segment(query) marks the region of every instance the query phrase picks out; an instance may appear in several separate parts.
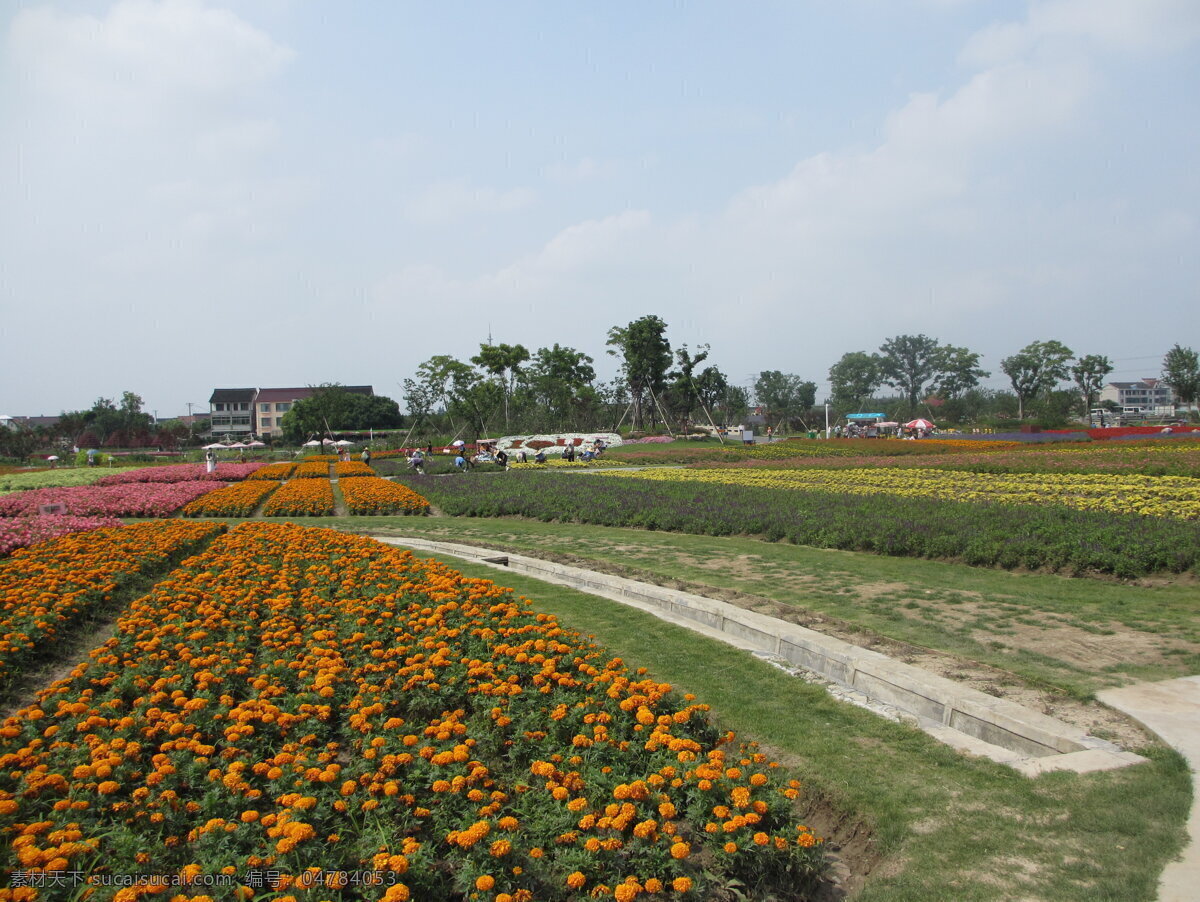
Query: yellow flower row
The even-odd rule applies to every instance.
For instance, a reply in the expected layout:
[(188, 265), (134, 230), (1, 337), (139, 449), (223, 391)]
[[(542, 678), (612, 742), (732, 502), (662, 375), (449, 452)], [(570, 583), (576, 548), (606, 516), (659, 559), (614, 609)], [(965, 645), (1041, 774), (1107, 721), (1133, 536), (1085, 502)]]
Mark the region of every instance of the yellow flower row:
[(335, 463), (335, 474), (339, 479), (351, 477), (370, 477), (376, 475), (375, 471), (367, 464), (361, 461), (340, 461)]
[(269, 465), (250, 474), (246, 480), (268, 480), (281, 481), (291, 477), (297, 466), (295, 462), (280, 462)]
[(309, 460), (299, 464), (293, 474), (293, 478), (301, 479), (306, 478), (329, 478), (329, 465), (327, 462), (318, 460)]
[(722, 469), (716, 470), (658, 468), (607, 474), (615, 477), (684, 482), (717, 483), (792, 490), (942, 499), (955, 501), (1042, 505), (1060, 505), (1078, 509), (1184, 519), (1200, 519), (1200, 481), (1184, 477), (1125, 474), (984, 474), (921, 468), (901, 469), (863, 468), (836, 470)]
[(248, 480), (243, 482), (232, 484), (207, 494), (191, 502), (182, 509), (181, 514), (188, 516), (239, 517), (250, 516), (263, 500), (279, 488), (279, 482), (259, 480)]
[(424, 497), (405, 486), (372, 475), (348, 480), (340, 484), (349, 512), (356, 515), (375, 515), (399, 513), (404, 514), (426, 514), (429, 509), (429, 502)]
[[(713, 728), (703, 706), (640, 674), (506, 589), (360, 537), (286, 524), (242, 524), (156, 585), (120, 618), (115, 635), (70, 674), (0, 725), (0, 869), (126, 874), (146, 868), (190, 882), (203, 875), (274, 871), (273, 890), (314, 902), (331, 897), (311, 866), (378, 874), (378, 889), (362, 897), (389, 900), (467, 898), (474, 889), (519, 902), (609, 895), (628, 900), (645, 893), (706, 895), (739, 872), (760, 867), (810, 876), (820, 867), (820, 841), (793, 817), (799, 791), (761, 751)], [(219, 898), (250, 899), (251, 887), (232, 887)], [(139, 890), (116, 899), (155, 895)]]
[(267, 502), (263, 510), (263, 516), (331, 516), (336, 512), (331, 482), (327, 479), (311, 479), (294, 479), (282, 485)]
[(103, 601), (125, 578), (166, 559), (224, 529), (223, 525), (176, 520), (164, 520), (71, 534), (15, 552), (0, 565), (0, 684), (12, 677), (29, 653), (59, 640), (62, 629)]

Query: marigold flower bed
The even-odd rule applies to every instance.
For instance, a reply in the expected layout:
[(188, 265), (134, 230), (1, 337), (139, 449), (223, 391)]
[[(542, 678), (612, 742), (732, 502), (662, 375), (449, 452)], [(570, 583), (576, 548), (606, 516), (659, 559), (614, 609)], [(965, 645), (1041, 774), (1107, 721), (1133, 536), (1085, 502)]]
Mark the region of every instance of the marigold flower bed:
[(339, 461), (334, 464), (334, 471), (336, 476), (340, 479), (354, 477), (372, 477), (377, 475), (373, 469), (367, 464), (361, 461)]
[(185, 506), (181, 512), (184, 516), (249, 517), (265, 499), (279, 488), (280, 483), (258, 480), (252, 481), (248, 480), (221, 488), (199, 498)]
[(328, 462), (320, 460), (309, 460), (301, 463), (297, 466), (293, 474), (293, 478), (300, 479), (310, 478), (321, 479), (327, 479), (330, 473)]
[(293, 474), (297, 466), (295, 462), (282, 462), (270, 464), (264, 467), (247, 476), (247, 480), (266, 480), (281, 481), (290, 478)]
[(127, 470), (105, 476), (98, 481), (97, 485), (121, 485), (133, 483), (172, 483), (204, 480), (229, 482), (242, 480), (268, 465), (262, 462), (242, 463), (219, 462), (215, 471), (208, 473), (206, 464), (180, 464)]
[(207, 493), (223, 487), (223, 483), (205, 481), (175, 483), (138, 483), (108, 486), (87, 486), (30, 490), (0, 497), (0, 518), (36, 513), (43, 504), (65, 504), (68, 513), (78, 516), (157, 517), (169, 516), (186, 504)]
[(406, 486), (373, 476), (350, 479), (340, 485), (349, 513), (356, 515), (398, 514), (427, 514), (429, 509), (429, 501)]
[(332, 516), (335, 512), (335, 505), (331, 482), (327, 479), (294, 479), (282, 485), (267, 502), (263, 510), (263, 516)]
[[(359, 537), (283, 524), (239, 525), (130, 606), (111, 641), (0, 728), (0, 868), (119, 874), (149, 870), (171, 876), (276, 874), (276, 888), (301, 902), (334, 898), (568, 900), (588, 895), (703, 899), (737, 879), (794, 899), (824, 866), (821, 843), (791, 815), (798, 791), (761, 752), (715, 730), (702, 707), (637, 673), (505, 589)], [(323, 886), (320, 870), (368, 875), (373, 886)], [(255, 896), (250, 887), (220, 897)]]
[(17, 550), (7, 560), (0, 562), (0, 684), (5, 683), (36, 653), (59, 641), (64, 629), (104, 601), (135, 574), (161, 570), (225, 528), (220, 524), (167, 520), (71, 534), (29, 548)]
[(18, 548), (27, 547), (65, 535), (102, 528), (123, 526), (122, 521), (113, 517), (76, 517), (68, 515), (39, 515), (8, 518), (0, 518), (0, 557), (7, 555)]

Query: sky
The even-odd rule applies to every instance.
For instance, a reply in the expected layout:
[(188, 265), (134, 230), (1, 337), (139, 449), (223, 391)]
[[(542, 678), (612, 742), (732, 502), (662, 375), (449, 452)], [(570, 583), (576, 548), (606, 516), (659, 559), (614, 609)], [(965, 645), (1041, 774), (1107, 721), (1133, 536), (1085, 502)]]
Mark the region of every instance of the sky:
[(1163, 354), (1176, 343), (1200, 349), (1200, 4), (1192, 0), (792, 0), (570, 3), (153, 0), (0, 2), (0, 415), (50, 415), (134, 390), (163, 419), (206, 407), (213, 388), (365, 384), (401, 400), (401, 382), (436, 353), (467, 359), (490, 339), (534, 349), (559, 343), (589, 353), (605, 380), (618, 370), (605, 345), (608, 330), (652, 313), (666, 321), (672, 346), (710, 344), (710, 362), (744, 386), (761, 370), (782, 370), (827, 387), (829, 367), (848, 351), (872, 351), (892, 335), (922, 334), (981, 353), (989, 387), (1006, 387), (999, 361), (1036, 340), (1059, 339), (1078, 354), (1107, 354), (1120, 381), (1158, 375)]

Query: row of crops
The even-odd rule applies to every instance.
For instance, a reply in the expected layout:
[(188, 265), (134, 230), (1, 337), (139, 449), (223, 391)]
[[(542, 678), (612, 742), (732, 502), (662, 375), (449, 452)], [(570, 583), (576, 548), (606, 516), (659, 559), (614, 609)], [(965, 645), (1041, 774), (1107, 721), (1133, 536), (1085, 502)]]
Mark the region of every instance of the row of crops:
[[(169, 893), (174, 900), (276, 898), (321, 900), (469, 898), (497, 902), (608, 897), (709, 898), (716, 887), (743, 884), (761, 896), (802, 893), (825, 869), (822, 842), (795, 815), (802, 788), (759, 750), (713, 728), (703, 705), (637, 673), (508, 590), (360, 537), (287, 524), (163, 521), (73, 536), (17, 552), (0, 566), (0, 590), (17, 601), (29, 580), (75, 586), (75, 607), (38, 613), (39, 625), (5, 623), (26, 637), (24, 649), (6, 659), (11, 673), (52, 643), (89, 606), (112, 594), (121, 572), (156, 572), (158, 582), (126, 605), (111, 639), (0, 726), (0, 858), (13, 886), (68, 886), (97, 900)], [(139, 882), (123, 896), (118, 878)]]

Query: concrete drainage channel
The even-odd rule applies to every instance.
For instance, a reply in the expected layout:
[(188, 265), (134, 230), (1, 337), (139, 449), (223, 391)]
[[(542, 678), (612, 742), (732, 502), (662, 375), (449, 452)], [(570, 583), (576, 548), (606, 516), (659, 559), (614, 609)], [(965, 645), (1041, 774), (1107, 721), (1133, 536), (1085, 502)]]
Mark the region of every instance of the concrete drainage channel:
[(621, 602), (764, 658), (802, 676), (814, 675), (836, 695), (882, 714), (912, 723), (947, 745), (1007, 765), (1030, 777), (1057, 769), (1085, 773), (1137, 764), (1145, 759), (1065, 723), (1006, 700), (996, 698), (883, 655), (800, 626), (705, 597), (529, 557), (465, 545), (414, 538), (375, 537), (380, 541), (413, 549), (452, 556), (519, 573)]

